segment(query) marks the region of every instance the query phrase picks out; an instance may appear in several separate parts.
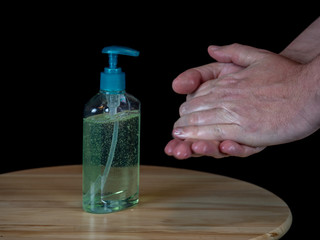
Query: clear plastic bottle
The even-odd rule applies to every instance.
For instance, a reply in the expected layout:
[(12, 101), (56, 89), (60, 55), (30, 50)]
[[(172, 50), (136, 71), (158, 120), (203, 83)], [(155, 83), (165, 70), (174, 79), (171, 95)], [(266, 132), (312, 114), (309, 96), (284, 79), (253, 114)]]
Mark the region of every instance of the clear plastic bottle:
[(133, 96), (125, 92), (125, 76), (121, 69), (117, 67), (117, 54), (134, 56), (138, 56), (139, 52), (125, 47), (112, 46), (104, 48), (102, 52), (109, 54), (109, 68), (105, 68), (101, 74), (100, 87), (100, 92), (91, 99), (85, 106), (83, 124), (83, 209), (88, 212), (95, 213), (108, 213), (122, 210), (137, 204), (139, 200), (139, 173), (140, 151), (140, 102)]

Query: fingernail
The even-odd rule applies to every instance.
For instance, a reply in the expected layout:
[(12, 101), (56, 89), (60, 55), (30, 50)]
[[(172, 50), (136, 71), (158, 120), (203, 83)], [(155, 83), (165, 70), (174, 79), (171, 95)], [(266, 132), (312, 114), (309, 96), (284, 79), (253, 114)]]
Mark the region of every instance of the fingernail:
[(185, 135), (182, 128), (177, 128), (173, 130), (173, 136), (179, 138), (184, 138), (185, 136)]
[(210, 52), (211, 51), (215, 51), (219, 49), (220, 47), (221, 46), (211, 45), (209, 47)]

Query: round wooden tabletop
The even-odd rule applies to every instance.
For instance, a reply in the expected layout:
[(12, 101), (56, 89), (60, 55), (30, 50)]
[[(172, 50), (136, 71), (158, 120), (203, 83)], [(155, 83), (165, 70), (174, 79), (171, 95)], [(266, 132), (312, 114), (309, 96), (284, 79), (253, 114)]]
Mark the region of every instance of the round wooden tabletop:
[(80, 165), (65, 166), (33, 169), (3, 174), (0, 174), (0, 239), (92, 239), (133, 240), (139, 239), (158, 240), (172, 239), (176, 240), (201, 239), (230, 240), (255, 239), (259, 240), (270, 239), (278, 239), (286, 233), (290, 227), (292, 219), (290, 209), (281, 199), (264, 189), (249, 183), (231, 178), (213, 174), (189, 170), (164, 167), (148, 166), (141, 166), (140, 202), (137, 206), (122, 211), (109, 214), (91, 214), (83, 211), (81, 205), (81, 179), (82, 169)]

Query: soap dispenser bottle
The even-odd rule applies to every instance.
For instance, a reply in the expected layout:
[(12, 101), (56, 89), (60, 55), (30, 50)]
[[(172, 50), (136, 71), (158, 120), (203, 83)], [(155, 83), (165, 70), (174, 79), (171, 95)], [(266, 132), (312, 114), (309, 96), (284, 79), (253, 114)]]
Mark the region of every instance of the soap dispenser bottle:
[(139, 200), (139, 172), (140, 150), (140, 101), (125, 91), (125, 74), (117, 65), (117, 61), (118, 55), (138, 56), (139, 52), (130, 48), (118, 46), (103, 47), (102, 53), (109, 54), (109, 67), (104, 68), (104, 72), (101, 72), (100, 81), (100, 91), (85, 105), (83, 123), (83, 208), (86, 212), (95, 213), (108, 213), (122, 210), (137, 204)]

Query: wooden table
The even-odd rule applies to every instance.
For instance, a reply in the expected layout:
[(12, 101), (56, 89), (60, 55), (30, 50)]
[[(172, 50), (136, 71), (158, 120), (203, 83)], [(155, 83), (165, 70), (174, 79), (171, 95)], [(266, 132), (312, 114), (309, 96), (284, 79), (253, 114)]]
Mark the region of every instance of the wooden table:
[(289, 209), (283, 201), (273, 194), (259, 187), (249, 183), (218, 175), (190, 170), (150, 166), (141, 166), (140, 203), (135, 207), (115, 213), (99, 215), (84, 212), (81, 207), (81, 165), (42, 168), (20, 171), (0, 175), (0, 240), (15, 239), (104, 239), (121, 240), (146, 239), (150, 240), (159, 239), (189, 240), (208, 239), (214, 240), (271, 239), (279, 239), (290, 228), (292, 217)]

